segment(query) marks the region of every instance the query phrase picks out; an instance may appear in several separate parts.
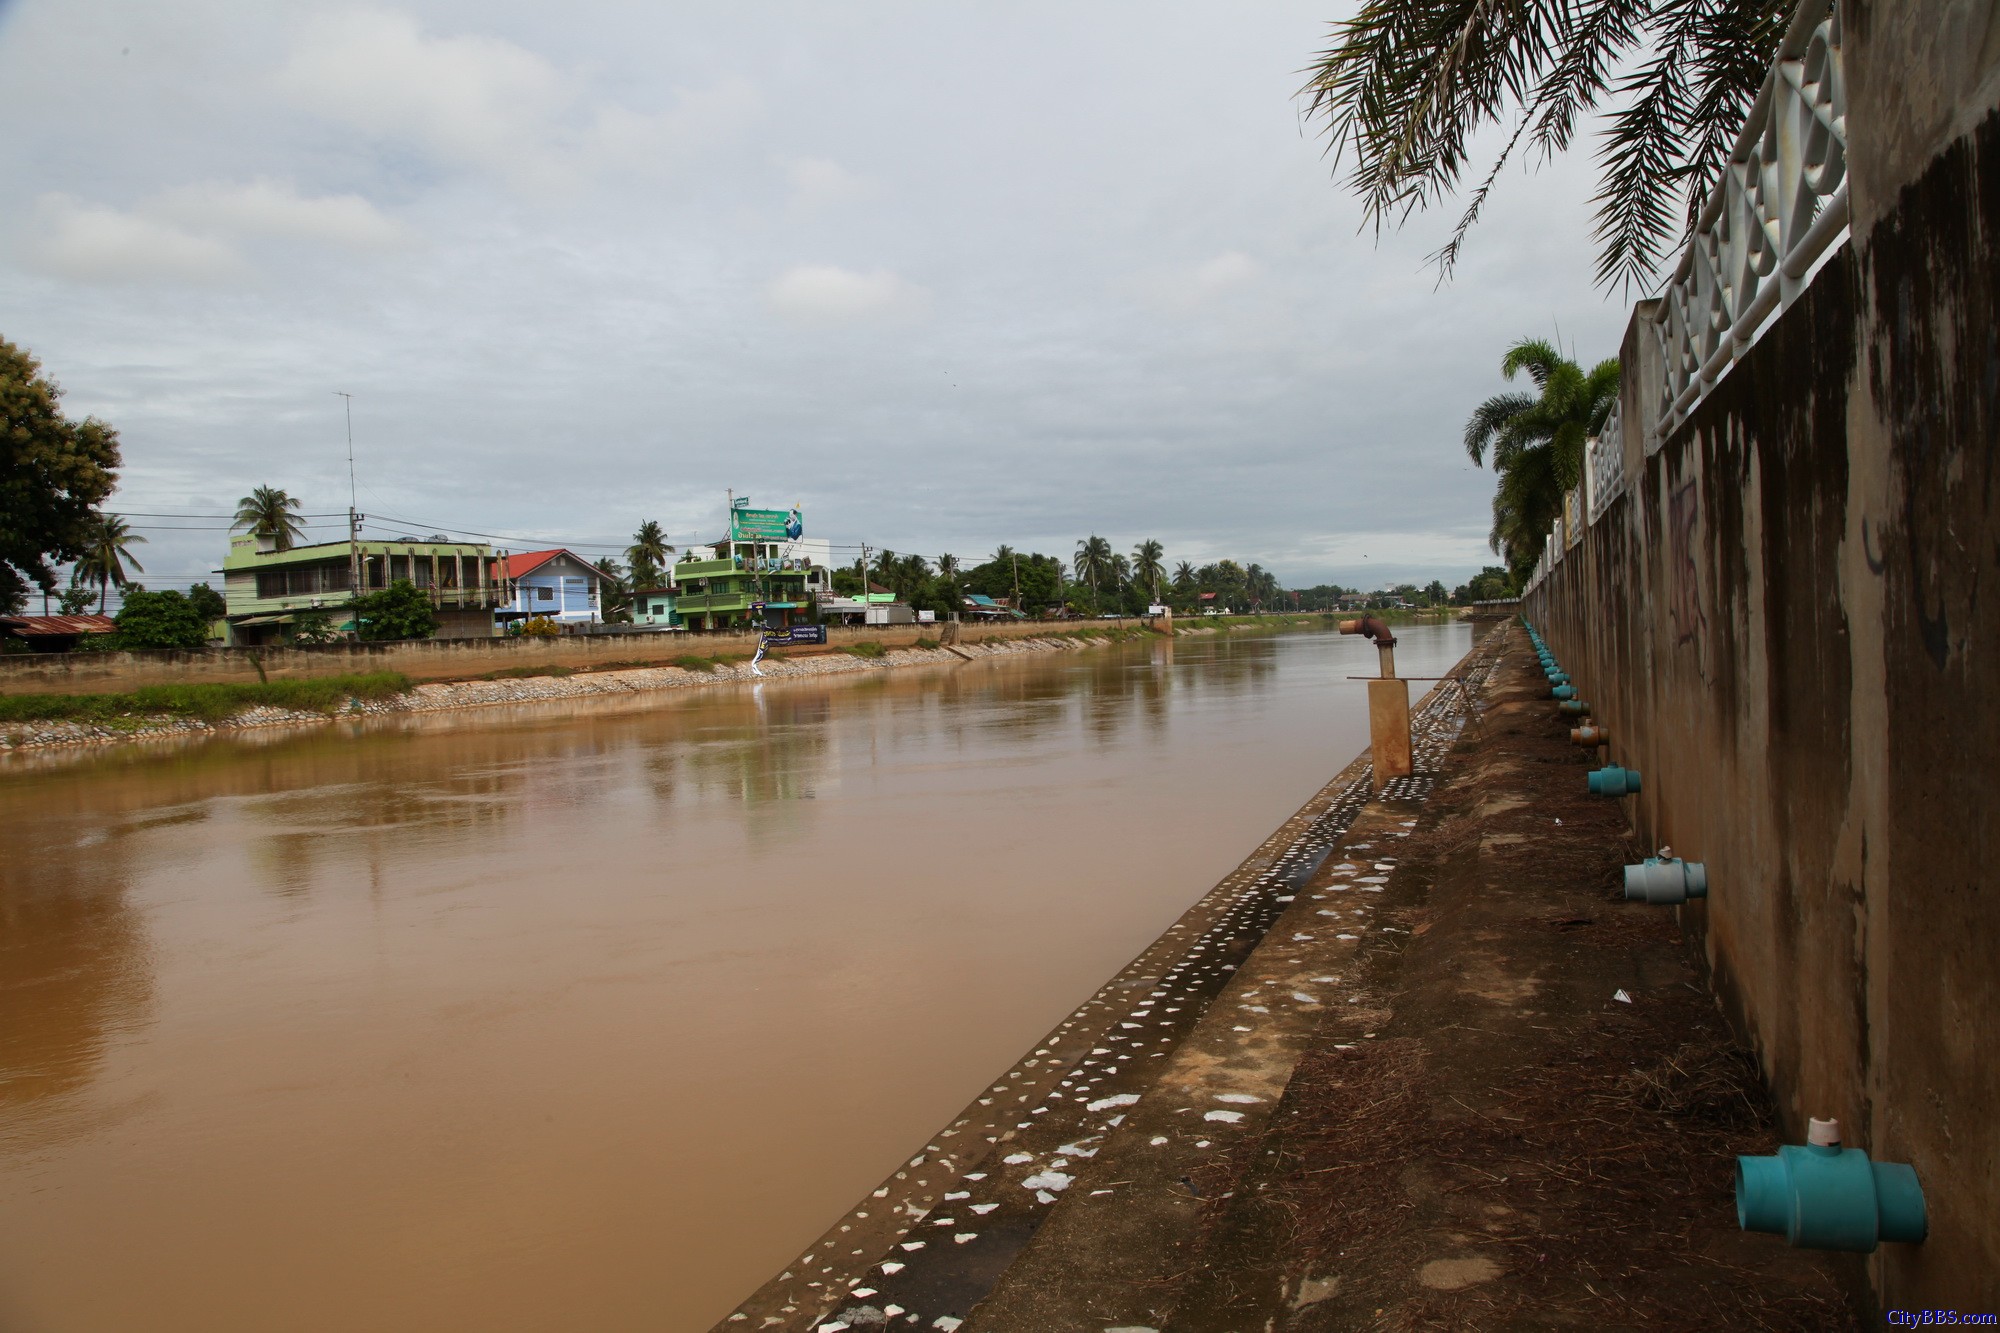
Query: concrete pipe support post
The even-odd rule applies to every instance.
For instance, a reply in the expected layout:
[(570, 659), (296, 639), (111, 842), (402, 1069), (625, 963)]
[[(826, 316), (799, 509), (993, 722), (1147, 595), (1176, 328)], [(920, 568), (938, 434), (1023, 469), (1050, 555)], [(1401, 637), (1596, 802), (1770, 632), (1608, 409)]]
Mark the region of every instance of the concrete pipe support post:
[(1709, 893), (1704, 863), (1688, 863), (1678, 858), (1649, 857), (1645, 862), (1624, 866), (1624, 898), (1629, 901), (1640, 901), (1657, 905), (1677, 905), (1692, 899), (1705, 899)]
[(1810, 1120), (1807, 1145), (1782, 1145), (1775, 1155), (1737, 1157), (1736, 1196), (1739, 1225), (1745, 1230), (1781, 1235), (1794, 1247), (1864, 1253), (1872, 1252), (1881, 1241), (1919, 1244), (1927, 1237), (1927, 1209), (1917, 1173), (1908, 1164), (1873, 1162), (1862, 1150), (1841, 1148), (1838, 1120)]
[(1414, 767), (1409, 711), (1408, 683), (1395, 675), (1394, 654), (1395, 638), (1387, 623), (1372, 615), (1339, 623), (1341, 634), (1361, 634), (1372, 640), (1377, 646), (1380, 678), (1367, 682), (1374, 784), (1378, 789), (1394, 778), (1412, 775)]

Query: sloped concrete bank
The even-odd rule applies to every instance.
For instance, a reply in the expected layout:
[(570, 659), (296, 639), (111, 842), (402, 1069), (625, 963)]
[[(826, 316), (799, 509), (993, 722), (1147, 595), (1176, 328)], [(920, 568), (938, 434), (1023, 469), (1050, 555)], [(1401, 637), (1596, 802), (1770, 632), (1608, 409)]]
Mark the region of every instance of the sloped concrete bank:
[(1208, 1333), (1365, 1328), (1580, 1327), (1852, 1328), (1857, 1269), (1737, 1232), (1729, 1194), (1734, 1152), (1770, 1150), (1775, 1131), (1755, 1066), (1729, 1034), (1670, 916), (1619, 898), (1615, 872), (1631, 853), (1620, 811), (1583, 795), (1586, 762), (1545, 700), (1518, 628), (1489, 635), (1417, 709), (1418, 773), (1374, 795), (1365, 762), (1352, 763), (1159, 940), (1051, 1033), (800, 1257), (715, 1327), (825, 1331), (917, 1326), (970, 1333)]
[(337, 714), (255, 707), (218, 723), (189, 718), (133, 718), (129, 727), (77, 722), (25, 722), (0, 725), (0, 752), (166, 739), (280, 726), (316, 726), (363, 717), (432, 712), (490, 705), (603, 696), (635, 695), (658, 690), (719, 686), (734, 683), (846, 675), (906, 667), (953, 664), (982, 658), (1080, 650), (1101, 640), (1053, 637), (1002, 639), (944, 647), (890, 649), (879, 658), (863, 658), (839, 651), (767, 659), (753, 670), (750, 662), (721, 663), (706, 671), (667, 666), (583, 672), (571, 675), (423, 683), (386, 700), (355, 700)]

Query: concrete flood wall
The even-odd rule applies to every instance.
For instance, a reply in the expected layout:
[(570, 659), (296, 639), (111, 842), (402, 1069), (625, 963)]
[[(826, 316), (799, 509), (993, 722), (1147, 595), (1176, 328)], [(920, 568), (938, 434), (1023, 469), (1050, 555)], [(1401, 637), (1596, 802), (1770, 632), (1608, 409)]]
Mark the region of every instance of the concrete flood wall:
[[(1611, 757), (1644, 775), (1629, 813), (1643, 841), (1708, 864), (1711, 898), (1678, 910), (1707, 956), (1721, 1003), (1757, 1049), (1796, 1143), (1808, 1116), (1839, 1116), (1850, 1145), (1917, 1167), (1931, 1211), (1926, 1244), (1883, 1246), (1869, 1268), (1884, 1307), (2000, 1308), (2000, 828), (1994, 796), (2000, 765), (2000, 474), (2000, 122), (1992, 77), (1983, 76), (1984, 117), (1930, 120), (1931, 152), (1894, 140), (1903, 176), (1854, 147), (1855, 237), (1681, 425), (1648, 455), (1643, 425), (1660, 383), (1657, 345), (1636, 318), (1624, 344), (1626, 488), (1531, 592), (1525, 607), (1612, 736)], [(1894, 82), (1868, 54), (1931, 50), (1872, 5), (1855, 16), (1857, 84), (1875, 91), (1849, 108), (1851, 123), (1896, 112)], [(1914, 4), (1911, 23), (1936, 22), (1950, 5)], [(1983, 41), (1989, 76), (2000, 36), (1998, 17)]]
[[(676, 657), (755, 652), (754, 633), (644, 633), (429, 640), (383, 643), (348, 643), (302, 648), (216, 648), (188, 651), (70, 653), (0, 658), (0, 694), (120, 692), (146, 686), (200, 683), (249, 683), (264, 679), (308, 679), (352, 673), (396, 671), (418, 681), (462, 679), (501, 670), (558, 667), (575, 670), (618, 664), (670, 664)], [(1126, 629), (1146, 622), (1108, 619), (1083, 622), (1021, 622), (959, 625), (960, 642), (973, 643), (988, 638), (1022, 638), (1074, 632), (1081, 629)], [(828, 626), (828, 648), (872, 641), (891, 648), (912, 646), (921, 638), (940, 639), (946, 626), (939, 624)]]

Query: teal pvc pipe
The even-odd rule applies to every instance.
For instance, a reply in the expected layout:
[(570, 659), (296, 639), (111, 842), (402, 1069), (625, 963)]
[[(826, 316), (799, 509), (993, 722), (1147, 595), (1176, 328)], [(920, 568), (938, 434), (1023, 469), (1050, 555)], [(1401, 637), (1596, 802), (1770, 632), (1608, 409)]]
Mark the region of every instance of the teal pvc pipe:
[(1591, 794), (1617, 798), (1636, 793), (1640, 790), (1641, 781), (1639, 772), (1616, 765), (1608, 765), (1604, 768), (1587, 773), (1587, 788)]
[(1575, 697), (1576, 691), (1573, 686), (1566, 684), (1557, 684), (1552, 687), (1551, 693), (1553, 697), (1559, 700), (1567, 700)]
[(1829, 1145), (1783, 1145), (1774, 1156), (1738, 1156), (1735, 1193), (1740, 1227), (1745, 1230), (1782, 1235), (1795, 1247), (1863, 1253), (1873, 1252), (1880, 1241), (1920, 1243), (1927, 1237), (1927, 1209), (1916, 1171), (1905, 1163), (1873, 1163), (1864, 1151)]

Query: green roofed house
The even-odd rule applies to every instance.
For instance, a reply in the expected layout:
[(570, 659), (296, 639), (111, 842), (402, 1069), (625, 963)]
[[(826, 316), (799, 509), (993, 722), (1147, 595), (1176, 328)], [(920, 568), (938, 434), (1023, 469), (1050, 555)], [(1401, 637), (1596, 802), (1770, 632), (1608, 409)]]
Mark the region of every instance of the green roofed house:
[(494, 606), (505, 599), (504, 590), (494, 583), (490, 545), (453, 542), (441, 536), (324, 543), (274, 551), (268, 538), (242, 534), (233, 538), (222, 570), (229, 643), (254, 646), (279, 641), (301, 611), (327, 611), (335, 630), (352, 634), (357, 579), (363, 593), (382, 590), (395, 580), (407, 580), (428, 594), (439, 621), (436, 638), (488, 637), (494, 633)]

